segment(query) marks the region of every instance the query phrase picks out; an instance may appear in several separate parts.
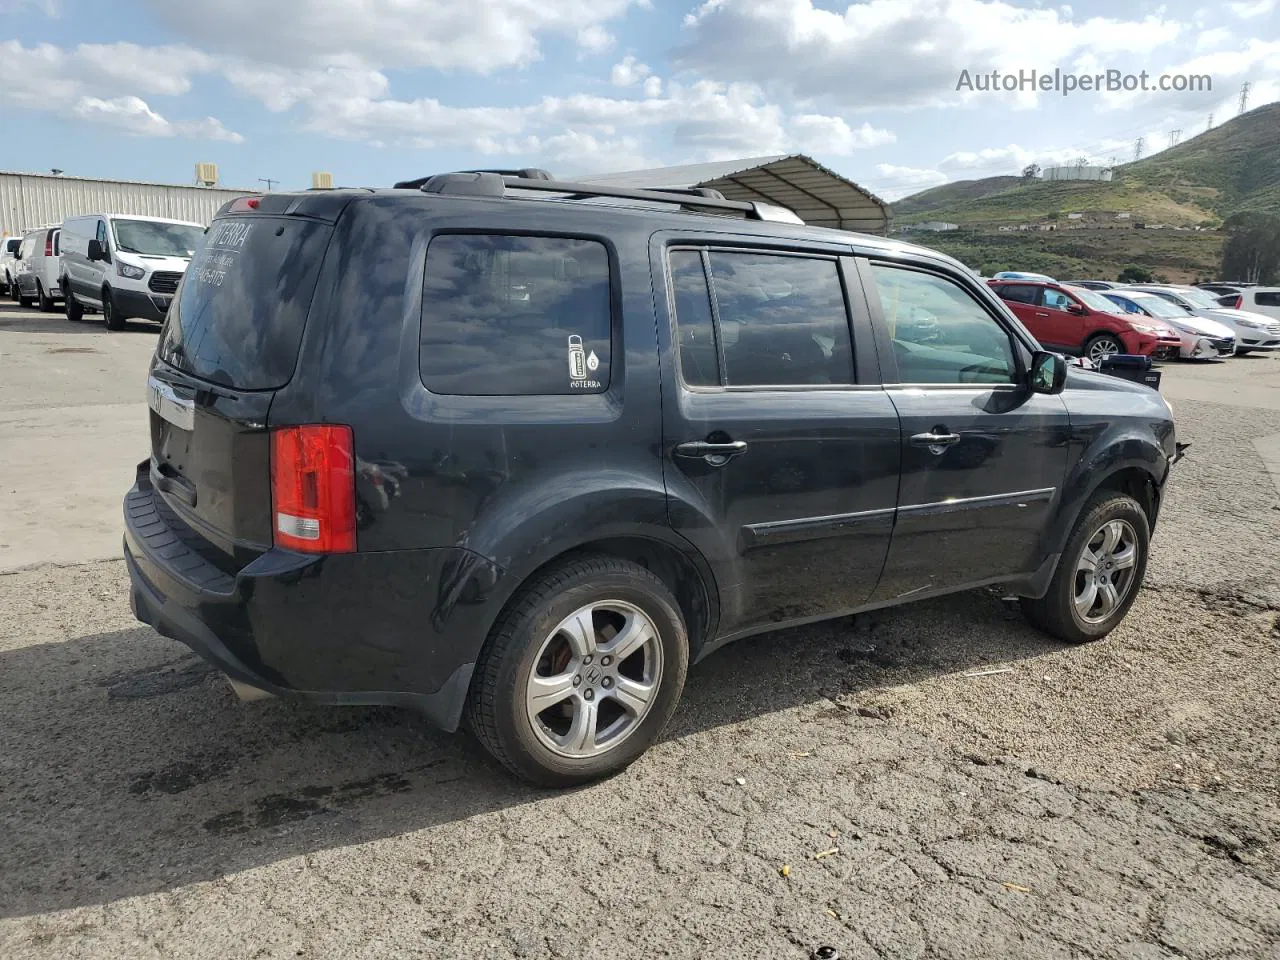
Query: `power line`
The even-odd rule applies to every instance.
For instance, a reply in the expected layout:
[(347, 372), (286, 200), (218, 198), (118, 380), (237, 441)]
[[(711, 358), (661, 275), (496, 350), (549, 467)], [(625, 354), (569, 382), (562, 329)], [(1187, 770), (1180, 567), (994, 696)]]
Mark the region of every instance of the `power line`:
[(1242, 85), (1239, 100), (1239, 104), (1238, 115), (1244, 113), (1247, 108), (1248, 97), (1251, 85), (1251, 81), (1245, 81)]

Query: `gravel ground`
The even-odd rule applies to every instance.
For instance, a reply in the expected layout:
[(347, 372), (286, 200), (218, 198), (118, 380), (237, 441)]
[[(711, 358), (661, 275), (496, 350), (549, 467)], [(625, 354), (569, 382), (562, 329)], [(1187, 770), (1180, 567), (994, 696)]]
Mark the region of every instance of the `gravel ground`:
[[(846, 957), (1035, 958), (1280, 957), (1280, 545), (1280, 497), (1252, 441), (1280, 434), (1280, 410), (1177, 401), (1180, 434), (1195, 442), (1165, 506), (1144, 593), (1123, 626), (1104, 643), (1067, 650), (1040, 636), (990, 590), (754, 639), (729, 647), (692, 671), (682, 706), (664, 741), (619, 778), (582, 790), (554, 794), (517, 785), (487, 761), (469, 738), (444, 736), (398, 710), (324, 709), (272, 701), (243, 705), (197, 658), (130, 620), (120, 561), (25, 570), (0, 577), (0, 821), (6, 859), (0, 878), (0, 957), (801, 957), (825, 943)], [(1222, 377), (1271, 375), (1267, 361), (1215, 366)]]

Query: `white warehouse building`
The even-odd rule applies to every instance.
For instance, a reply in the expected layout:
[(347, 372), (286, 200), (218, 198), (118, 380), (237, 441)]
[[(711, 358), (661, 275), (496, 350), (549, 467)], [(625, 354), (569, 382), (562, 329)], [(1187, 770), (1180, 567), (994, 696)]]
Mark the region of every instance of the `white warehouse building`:
[(0, 236), (18, 235), (29, 228), (60, 223), (69, 216), (92, 213), (125, 213), (169, 218), (207, 224), (223, 204), (236, 197), (262, 193), (258, 190), (240, 190), (209, 186), (181, 185), (85, 178), (51, 174), (7, 172), (0, 171)]
[(1050, 181), (1077, 180), (1098, 181), (1111, 181), (1113, 177), (1113, 168), (1079, 164), (1078, 165), (1049, 167), (1043, 168), (1040, 175), (1043, 180)]

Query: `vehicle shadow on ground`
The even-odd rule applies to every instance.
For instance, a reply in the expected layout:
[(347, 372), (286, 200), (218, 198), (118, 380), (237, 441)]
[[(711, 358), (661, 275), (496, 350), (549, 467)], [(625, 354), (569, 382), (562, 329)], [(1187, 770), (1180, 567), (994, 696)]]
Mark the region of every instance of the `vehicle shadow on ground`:
[[(37, 312), (34, 308), (22, 308), (15, 303), (0, 302), (0, 334), (7, 332), (18, 332), (26, 334), (62, 334), (107, 333), (101, 314), (87, 314), (81, 321), (73, 322), (67, 319), (60, 303), (55, 312), (46, 314)], [(158, 333), (161, 325), (144, 321), (127, 321), (123, 330), (110, 333)]]
[[(436, 732), (411, 712), (377, 708), (325, 708), (283, 701), (238, 703), (221, 677), (181, 646), (140, 627), (0, 653), (0, 697), (8, 706), (0, 738), (0, 833), (7, 837), (6, 869), (0, 875), (0, 917), (26, 916), (178, 888), (300, 855), (395, 836), (527, 803), (555, 803), (556, 793), (520, 785), (489, 760), (470, 736)], [(691, 670), (680, 711), (663, 738), (668, 741), (783, 709), (826, 702), (828, 710), (853, 710), (878, 687), (1038, 656), (1058, 646), (1017, 618), (991, 593), (977, 592), (872, 615), (759, 636), (724, 648)], [(628, 774), (588, 789), (626, 790)]]

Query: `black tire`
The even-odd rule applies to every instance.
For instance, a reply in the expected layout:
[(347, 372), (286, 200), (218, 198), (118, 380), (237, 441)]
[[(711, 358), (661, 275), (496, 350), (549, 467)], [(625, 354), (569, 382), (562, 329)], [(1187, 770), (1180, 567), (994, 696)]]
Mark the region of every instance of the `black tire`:
[(1112, 348), (1105, 351), (1107, 355), (1125, 353), (1125, 347), (1117, 336), (1110, 334), (1097, 334), (1086, 341), (1082, 348), (1083, 355), (1096, 363), (1101, 357), (1094, 357), (1095, 351), (1105, 348)]
[(109, 287), (104, 287), (102, 291), (102, 312), (106, 327), (110, 331), (120, 331), (125, 329), (125, 319), (120, 314), (114, 302), (113, 296)]
[[(467, 718), (480, 743), (506, 768), (520, 778), (542, 786), (567, 787), (600, 779), (624, 769), (654, 742), (668, 723), (680, 698), (688, 666), (688, 635), (677, 604), (668, 587), (651, 572), (632, 562), (604, 555), (570, 560), (543, 573), (520, 589), (491, 631), (478, 660), (468, 696)], [(653, 624), (663, 664), (651, 705), (630, 733), (616, 745), (590, 757), (565, 757), (540, 742), (525, 708), (525, 692), (546, 638), (553, 635), (557, 625), (586, 604), (613, 600), (637, 607)], [(604, 694), (598, 704), (603, 711)]]
[[(1114, 491), (1104, 490), (1098, 492), (1085, 506), (1067, 543), (1046, 595), (1041, 599), (1021, 598), (1021, 608), (1030, 621), (1049, 634), (1068, 643), (1083, 643), (1101, 639), (1118, 626), (1140, 593), (1149, 555), (1150, 533), (1148, 518), (1139, 503), (1131, 497)], [(1125, 571), (1109, 571), (1112, 584), (1116, 585), (1119, 574), (1127, 572), (1124, 593), (1119, 602), (1106, 616), (1091, 621), (1080, 614), (1075, 603), (1078, 588), (1085, 584), (1088, 576), (1079, 569), (1086, 548), (1111, 521), (1122, 521), (1133, 534), (1134, 564)]]
[(1242, 349), (1238, 347), (1233, 356), (1244, 356), (1249, 355), (1253, 349), (1247, 348)]
[(84, 314), (84, 308), (71, 292), (68, 284), (68, 280), (63, 279), (61, 286), (64, 292), (64, 309), (66, 317), (69, 321), (76, 322), (83, 320)]
[(44, 313), (50, 313), (54, 312), (55, 306), (55, 302), (47, 293), (44, 289), (42, 284), (38, 279), (36, 288), (37, 294), (38, 309)]
[(33, 305), (34, 299), (31, 297), (26, 296), (21, 293), (20, 288), (15, 296), (15, 298), (21, 308), (29, 308)]

